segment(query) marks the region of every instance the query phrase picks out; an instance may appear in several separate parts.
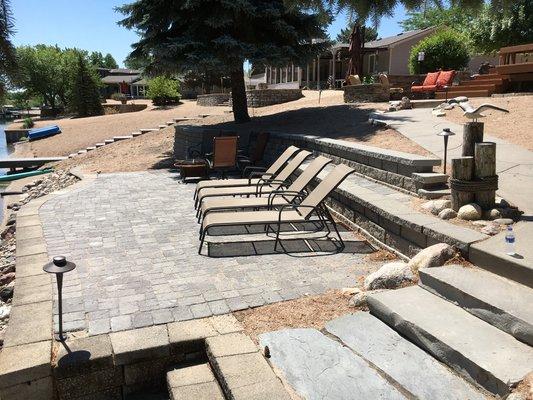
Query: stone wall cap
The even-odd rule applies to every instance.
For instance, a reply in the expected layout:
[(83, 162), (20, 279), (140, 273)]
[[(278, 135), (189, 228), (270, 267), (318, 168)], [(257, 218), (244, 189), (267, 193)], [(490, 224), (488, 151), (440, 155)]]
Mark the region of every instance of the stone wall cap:
[(169, 346), (169, 339), (166, 325), (160, 325), (119, 332), (114, 332), (109, 335), (115, 356), (115, 361), (116, 365), (123, 365), (151, 358), (158, 358), (170, 355)]
[(51, 375), (50, 355), (51, 357), (51, 341), (40, 342), (5, 348), (0, 352), (0, 387), (5, 388), (18, 384), (31, 381)]

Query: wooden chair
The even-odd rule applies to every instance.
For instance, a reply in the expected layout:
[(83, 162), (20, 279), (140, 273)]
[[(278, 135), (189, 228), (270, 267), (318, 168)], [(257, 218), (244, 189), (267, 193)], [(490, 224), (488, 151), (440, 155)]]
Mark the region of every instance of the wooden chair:
[(263, 160), (264, 155), (269, 136), (269, 132), (262, 132), (257, 135), (254, 147), (251, 152), (247, 155), (239, 155), (238, 160), (239, 168), (243, 171), (250, 166), (255, 166)]

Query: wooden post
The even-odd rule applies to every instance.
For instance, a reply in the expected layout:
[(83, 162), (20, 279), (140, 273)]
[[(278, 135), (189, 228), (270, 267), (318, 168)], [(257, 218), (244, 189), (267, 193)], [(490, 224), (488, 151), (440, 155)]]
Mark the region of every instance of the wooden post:
[(483, 141), (484, 123), (480, 122), (471, 122), (464, 124), (463, 133), (462, 156), (474, 156), (474, 152), (475, 144)]
[[(491, 177), (496, 175), (496, 144), (492, 142), (484, 142), (475, 144), (475, 157), (474, 155), (475, 163), (474, 174), (476, 179)], [(488, 191), (479, 191), (475, 193), (475, 202), (483, 209), (487, 210), (493, 208), (495, 205), (495, 190), (490, 190)]]
[[(474, 168), (474, 157), (469, 156), (465, 157), (455, 158), (451, 160), (452, 172), (452, 178), (455, 179), (468, 181), (472, 180), (473, 176)], [(470, 192), (465, 192), (459, 191), (452, 189), (451, 196), (452, 208), (457, 212), (461, 206), (474, 202), (474, 193)]]

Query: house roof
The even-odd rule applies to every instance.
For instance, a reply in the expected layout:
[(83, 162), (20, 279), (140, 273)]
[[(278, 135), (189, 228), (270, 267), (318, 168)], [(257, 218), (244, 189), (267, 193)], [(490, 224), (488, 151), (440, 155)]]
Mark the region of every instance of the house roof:
[[(378, 39), (373, 41), (367, 42), (363, 45), (365, 49), (374, 49), (389, 48), (403, 41), (417, 36), (432, 33), (437, 27), (430, 27), (428, 28), (415, 30), (402, 32), (396, 35)], [(349, 47), (349, 44), (339, 43), (332, 47), (337, 48)]]
[(111, 69), (108, 71), (112, 74), (129, 75), (140, 75), (141, 73), (141, 71), (139, 70), (123, 68), (118, 68), (116, 69)]
[(148, 80), (144, 78), (142, 78), (132, 83), (134, 85), (148, 85)]
[(140, 75), (109, 75), (104, 77), (103, 77), (101, 81), (106, 84), (119, 84), (123, 82), (130, 84), (140, 79)]

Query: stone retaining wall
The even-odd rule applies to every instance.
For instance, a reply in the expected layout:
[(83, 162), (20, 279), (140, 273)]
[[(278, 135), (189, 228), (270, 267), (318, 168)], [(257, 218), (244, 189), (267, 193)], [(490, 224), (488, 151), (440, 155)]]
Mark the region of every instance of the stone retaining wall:
[(343, 87), (344, 95), (344, 102), (347, 103), (374, 102), (384, 102), (389, 101), (389, 89), (378, 83), (373, 84), (351, 85)]
[(197, 105), (202, 106), (214, 106), (227, 105), (231, 97), (229, 93), (213, 93), (211, 94), (197, 95)]
[(301, 89), (260, 89), (256, 90), (250, 90), (246, 91), (248, 106), (254, 108), (261, 107), (288, 102), (300, 99), (303, 95)]
[(141, 111), (147, 108), (147, 104), (103, 104), (103, 106), (105, 114), (110, 114), (136, 112)]
[(14, 143), (20, 141), (21, 138), (29, 136), (28, 135), (28, 133), (29, 129), (6, 129), (5, 132), (6, 139), (6, 143), (9, 144)]

